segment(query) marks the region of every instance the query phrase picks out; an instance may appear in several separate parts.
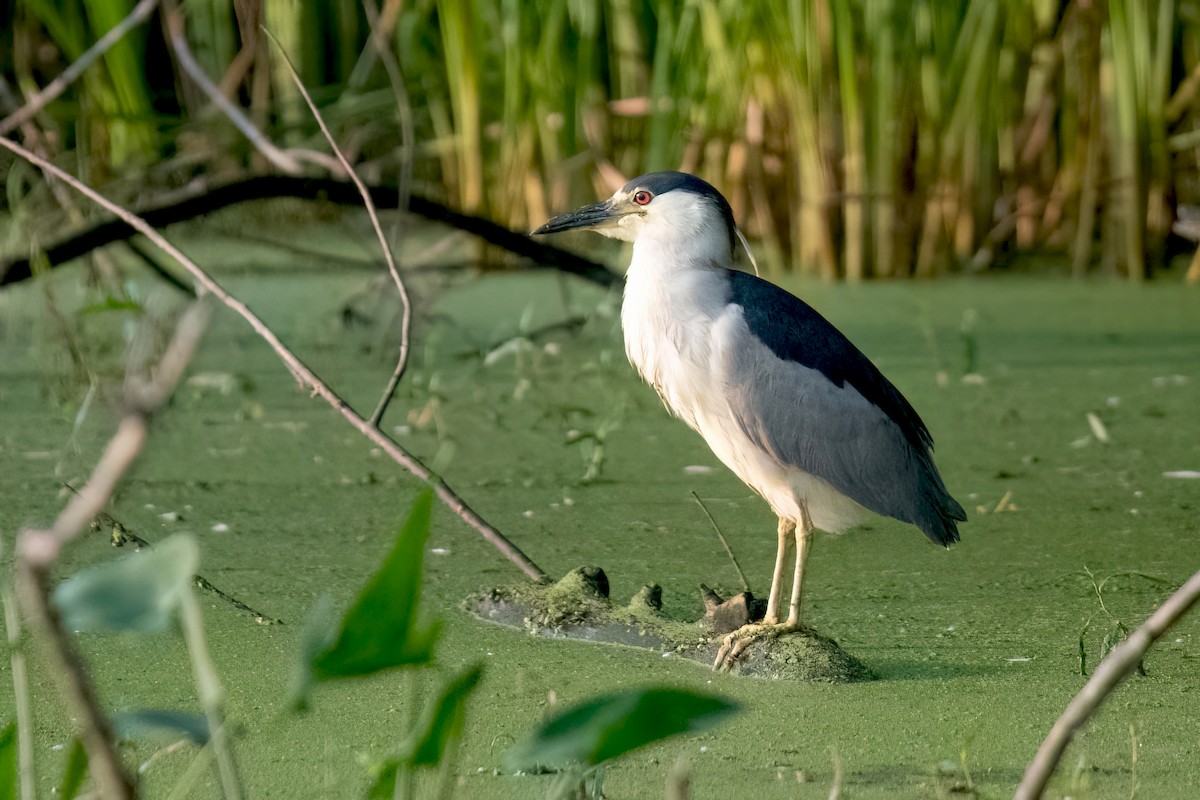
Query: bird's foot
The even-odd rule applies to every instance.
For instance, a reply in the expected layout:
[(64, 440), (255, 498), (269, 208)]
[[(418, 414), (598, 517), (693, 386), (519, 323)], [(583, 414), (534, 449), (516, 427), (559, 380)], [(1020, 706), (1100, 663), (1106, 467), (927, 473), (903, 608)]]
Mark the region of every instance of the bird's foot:
[(725, 636), (713, 665), (713, 670), (726, 671), (730, 670), (740, 656), (755, 642), (777, 638), (782, 635), (802, 630), (803, 626), (797, 621), (790, 621), (779, 623), (770, 623), (764, 622), (747, 624)]

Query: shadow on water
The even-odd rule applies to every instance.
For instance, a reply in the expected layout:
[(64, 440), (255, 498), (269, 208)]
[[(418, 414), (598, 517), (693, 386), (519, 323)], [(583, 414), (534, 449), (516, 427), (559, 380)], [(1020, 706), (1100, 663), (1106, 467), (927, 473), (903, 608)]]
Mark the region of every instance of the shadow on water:
[(922, 680), (941, 680), (993, 676), (1002, 672), (1004, 667), (981, 664), (964, 664), (951, 661), (911, 660), (872, 656), (868, 653), (856, 651), (871, 670), (879, 681)]

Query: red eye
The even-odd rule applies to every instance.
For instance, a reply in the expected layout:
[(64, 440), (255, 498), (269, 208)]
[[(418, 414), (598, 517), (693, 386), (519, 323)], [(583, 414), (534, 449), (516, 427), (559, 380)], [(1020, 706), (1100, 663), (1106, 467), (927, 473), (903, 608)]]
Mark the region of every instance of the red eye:
[(650, 203), (653, 198), (653, 194), (646, 190), (638, 190), (633, 196), (633, 200), (636, 204), (644, 206)]

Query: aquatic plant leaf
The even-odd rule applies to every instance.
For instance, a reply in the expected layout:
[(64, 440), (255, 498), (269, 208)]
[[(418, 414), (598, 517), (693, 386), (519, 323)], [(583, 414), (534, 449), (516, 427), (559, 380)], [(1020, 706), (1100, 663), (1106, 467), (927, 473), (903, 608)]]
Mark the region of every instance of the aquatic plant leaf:
[(387, 759), (372, 770), (376, 773), (375, 779), (367, 791), (366, 800), (392, 800), (395, 796), (395, 786), (398, 772), (401, 766), (400, 759)]
[(209, 727), (206, 717), (200, 714), (164, 709), (141, 709), (117, 714), (112, 718), (113, 726), (119, 737), (129, 740), (176, 740), (182, 735), (198, 746), (204, 746), (209, 740)]
[(149, 633), (166, 629), (180, 598), (195, 574), (199, 561), (198, 547), (190, 536), (180, 533), (148, 548), (78, 572), (59, 585), (53, 593), (53, 600), (63, 615), (64, 624), (71, 630), (80, 631), (104, 629)]
[(420, 625), (417, 618), (424, 547), (429, 533), (432, 493), (426, 491), (418, 497), (390, 552), (378, 571), (373, 575), (344, 616), (335, 643), (312, 659), (313, 676), (318, 680), (364, 675), (399, 666), (425, 664), (431, 659), (434, 644), (441, 629), (437, 622)]
[(86, 751), (80, 739), (76, 738), (72, 742), (58, 795), (59, 800), (73, 800), (78, 794), (88, 770), (88, 759)]
[(12, 722), (0, 730), (0, 800), (14, 800), (17, 795), (17, 736), (16, 723)]
[(461, 737), (465, 712), (465, 701), (477, 685), (482, 675), (482, 665), (477, 664), (456, 676), (446, 683), (436, 699), (427, 705), (421, 722), (402, 749), (402, 758), (414, 767), (435, 766), (441, 763), (449, 743)]
[(141, 304), (133, 300), (116, 298), (110, 295), (103, 301), (85, 306), (77, 312), (82, 315), (87, 314), (94, 314), (113, 311), (134, 311), (141, 312), (144, 310)]
[(719, 697), (670, 688), (644, 688), (606, 694), (577, 704), (545, 722), (529, 736), (507, 752), (505, 759), (508, 769), (528, 771), (547, 766), (554, 767), (575, 763), (594, 766), (643, 746), (679, 733), (696, 731), (708, 728), (737, 709), (736, 704)]

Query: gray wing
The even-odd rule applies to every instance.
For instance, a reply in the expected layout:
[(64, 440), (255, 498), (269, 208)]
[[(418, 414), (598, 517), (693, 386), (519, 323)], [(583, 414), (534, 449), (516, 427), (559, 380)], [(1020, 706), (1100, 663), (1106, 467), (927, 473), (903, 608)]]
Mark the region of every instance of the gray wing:
[[(917, 437), (906, 435), (900, 424), (848, 380), (837, 385), (823, 370), (781, 357), (753, 333), (739, 308), (722, 319), (724, 351), (715, 353), (726, 386), (731, 414), (744, 434), (779, 462), (821, 478), (846, 496), (874, 512), (916, 525), (933, 541), (944, 546), (959, 539), (956, 522), (966, 518), (961, 508), (949, 495), (932, 460), (930, 448)], [(887, 390), (899, 394), (888, 382)]]

